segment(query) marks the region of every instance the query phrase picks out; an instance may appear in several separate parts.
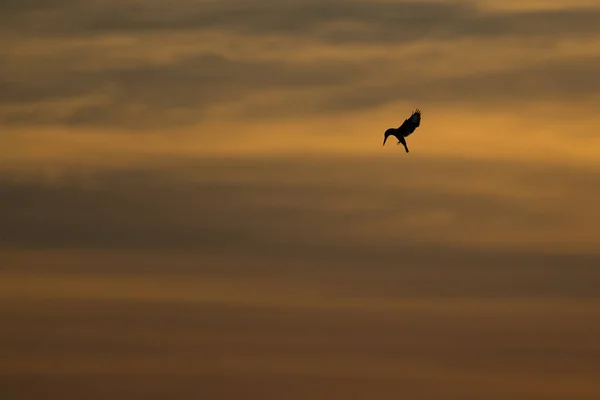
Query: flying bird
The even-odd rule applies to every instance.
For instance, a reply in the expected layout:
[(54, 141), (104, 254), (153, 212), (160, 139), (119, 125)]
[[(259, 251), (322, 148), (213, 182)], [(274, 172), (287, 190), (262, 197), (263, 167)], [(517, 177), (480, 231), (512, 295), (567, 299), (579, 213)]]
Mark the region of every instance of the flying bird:
[(402, 144), (408, 154), (409, 150), (406, 143), (405, 137), (410, 135), (420, 126), (421, 116), (421, 111), (418, 109), (416, 109), (409, 118), (404, 121), (398, 128), (390, 128), (385, 131), (384, 136), (383, 145), (385, 145), (386, 141), (389, 136), (395, 136), (398, 140), (397, 145)]

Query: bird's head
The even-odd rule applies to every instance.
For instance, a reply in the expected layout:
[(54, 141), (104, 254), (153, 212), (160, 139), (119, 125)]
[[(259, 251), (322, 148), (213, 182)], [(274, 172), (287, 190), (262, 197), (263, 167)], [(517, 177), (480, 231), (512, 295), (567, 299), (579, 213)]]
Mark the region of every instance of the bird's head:
[(393, 133), (392, 130), (393, 129), (388, 129), (384, 132), (384, 136), (383, 145), (385, 145), (387, 138)]

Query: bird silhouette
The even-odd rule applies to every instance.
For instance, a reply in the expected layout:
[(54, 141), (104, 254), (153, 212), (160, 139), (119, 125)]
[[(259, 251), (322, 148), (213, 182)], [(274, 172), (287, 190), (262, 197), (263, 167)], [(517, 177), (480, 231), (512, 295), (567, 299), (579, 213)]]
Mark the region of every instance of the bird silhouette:
[(385, 145), (386, 141), (389, 136), (395, 136), (398, 140), (397, 145), (402, 144), (408, 154), (409, 150), (405, 138), (410, 135), (420, 126), (421, 116), (421, 111), (418, 109), (416, 109), (409, 118), (408, 118), (397, 128), (390, 128), (385, 131), (384, 136), (383, 145)]

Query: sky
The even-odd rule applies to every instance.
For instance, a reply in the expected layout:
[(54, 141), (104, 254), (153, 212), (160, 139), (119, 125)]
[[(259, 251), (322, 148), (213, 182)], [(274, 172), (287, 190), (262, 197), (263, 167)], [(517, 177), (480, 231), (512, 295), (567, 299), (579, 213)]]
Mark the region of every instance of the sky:
[[(596, 134), (600, 121), (600, 2), (596, 0), (483, 0), (479, 1), (311, 0), (4, 0), (0, 4), (0, 390), (11, 399), (162, 399), (166, 398), (239, 399), (592, 399), (600, 398), (600, 296), (600, 137)], [(422, 112), (422, 124), (407, 140), (410, 154), (390, 140), (382, 147), (383, 131), (401, 124), (418, 107)]]

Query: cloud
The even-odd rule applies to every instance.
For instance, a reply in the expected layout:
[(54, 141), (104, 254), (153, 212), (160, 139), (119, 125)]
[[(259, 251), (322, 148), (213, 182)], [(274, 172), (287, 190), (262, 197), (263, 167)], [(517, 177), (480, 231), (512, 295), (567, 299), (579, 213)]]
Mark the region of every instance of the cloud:
[[(35, 181), (5, 180), (1, 186), (2, 224), (0, 235), (5, 246), (77, 248), (194, 248), (198, 250), (252, 255), (272, 252), (280, 254), (318, 254), (329, 247), (351, 252), (360, 248), (368, 253), (393, 250), (398, 244), (422, 246), (430, 245), (492, 247), (531, 246), (544, 248), (552, 243), (559, 247), (567, 247), (579, 242), (586, 246), (595, 242), (592, 226), (599, 216), (589, 209), (600, 193), (590, 192), (585, 180), (577, 180), (578, 173), (539, 173), (507, 165), (487, 166), (484, 179), (482, 165), (467, 173), (458, 171), (473, 168), (457, 162), (441, 163), (434, 169), (422, 163), (423, 169), (402, 180), (379, 180), (371, 183), (351, 161), (313, 161), (313, 167), (320, 166), (321, 180), (305, 180), (310, 174), (297, 169), (301, 162), (255, 161), (248, 165), (231, 160), (221, 165), (193, 163), (183, 169), (167, 168), (162, 172), (152, 169), (143, 172), (97, 173), (85, 178), (70, 178), (55, 186), (41, 185)], [(379, 177), (394, 169), (393, 162), (371, 159), (368, 176)], [(212, 171), (209, 177), (198, 177), (188, 182), (168, 179), (171, 174), (193, 174), (194, 170)], [(228, 167), (249, 171), (244, 181), (227, 178)], [(513, 177), (515, 183), (503, 184), (493, 190), (490, 182), (508, 175)], [(270, 180), (261, 179), (260, 168), (280, 171)], [(454, 185), (443, 185), (438, 179), (440, 175)], [(567, 182), (571, 182), (568, 193), (559, 190)], [(481, 186), (476, 182), (488, 179), (487, 185)], [(587, 179), (598, 180), (598, 175), (589, 175)], [(527, 185), (517, 183), (528, 179)]]
[[(74, 392), (93, 392), (97, 398), (108, 399), (118, 395), (150, 399), (208, 396), (221, 399), (282, 397), (298, 400), (308, 397), (321, 400), (339, 396), (369, 399), (375, 394), (384, 399), (402, 395), (434, 399), (443, 391), (446, 399), (483, 398), (491, 392), (515, 399), (544, 399), (549, 389), (556, 398), (596, 397), (598, 393), (594, 372), (597, 368), (596, 358), (580, 355), (598, 352), (594, 336), (598, 331), (596, 302), (577, 304), (547, 300), (516, 299), (503, 302), (487, 302), (477, 299), (455, 305), (452, 299), (429, 300), (424, 308), (408, 298), (401, 309), (350, 310), (308, 309), (260, 305), (157, 301), (142, 302), (88, 299), (35, 299), (13, 300), (2, 309), (8, 326), (2, 332), (8, 346), (0, 363), (0, 367), (6, 376), (5, 393), (17, 398), (72, 399)], [(44, 385), (23, 384), (35, 378)], [(553, 363), (548, 363), (547, 352), (553, 353)]]
[(533, 102), (565, 102), (567, 108), (572, 104), (580, 104), (597, 99), (600, 94), (600, 83), (596, 78), (596, 72), (600, 66), (600, 57), (592, 56), (539, 63), (533, 66), (519, 67), (502, 71), (481, 72), (462, 76), (415, 79), (407, 79), (403, 82), (391, 81), (387, 84), (367, 85), (333, 91), (314, 107), (313, 112), (323, 112), (356, 110), (381, 106), (394, 102), (412, 101), (432, 106), (461, 105), (476, 108), (483, 106), (509, 107), (513, 108)]
[[(396, 102), (418, 102), (422, 106), (444, 106), (458, 103), (473, 107), (484, 105), (509, 106), (513, 107), (533, 101), (574, 102), (579, 103), (595, 99), (600, 91), (596, 73), (600, 65), (600, 57), (592, 57), (544, 62), (535, 66), (515, 68), (503, 71), (482, 72), (463, 76), (391, 76), (389, 71), (394, 61), (390, 60), (374, 65), (369, 59), (362, 62), (324, 61), (297, 62), (236, 60), (214, 54), (203, 54), (172, 63), (131, 68), (111, 68), (95, 71), (54, 72), (30, 80), (17, 82), (8, 77), (0, 81), (0, 100), (6, 107), (1, 118), (5, 124), (61, 124), (71, 126), (117, 126), (138, 129), (158, 129), (196, 123), (211, 117), (210, 109), (220, 104), (236, 106), (228, 114), (235, 119), (263, 119), (337, 113), (381, 107)], [(76, 101), (71, 107), (49, 109), (43, 102), (59, 101), (66, 98)], [(99, 101), (77, 104), (77, 98), (98, 95)]]
[(70, 125), (116, 125), (146, 128), (153, 125), (172, 125), (179, 122), (168, 117), (170, 111), (184, 110), (189, 118), (201, 119), (205, 108), (213, 104), (225, 101), (239, 101), (247, 99), (252, 95), (270, 91), (317, 88), (322, 89), (343, 85), (368, 73), (372, 68), (366, 63), (351, 63), (339, 61), (303, 63), (280, 61), (257, 61), (235, 60), (216, 54), (200, 54), (176, 62), (159, 65), (148, 65), (131, 68), (111, 68), (90, 71), (76, 70), (58, 70), (45, 72), (29, 80), (16, 80), (9, 75), (0, 80), (0, 102), (8, 106), (18, 103), (32, 103), (96, 95), (106, 96), (105, 102), (77, 107), (68, 115), (54, 115), (38, 111), (5, 111), (4, 121), (9, 123), (34, 122), (50, 124), (55, 123)]
[[(6, 2), (2, 6), (15, 14), (2, 28), (10, 45), (0, 56), (0, 122), (6, 125), (59, 125), (75, 127), (118, 127), (143, 130), (185, 126), (216, 118), (215, 108), (228, 109), (221, 117), (242, 119), (303, 116), (377, 108), (394, 102), (417, 101), (425, 105), (444, 105), (455, 102), (471, 106), (483, 104), (506, 105), (536, 101), (586, 101), (596, 97), (599, 89), (594, 78), (599, 62), (596, 54), (563, 56), (552, 45), (556, 39), (598, 34), (600, 9), (578, 8), (500, 12), (481, 9), (467, 2), (362, 2), (270, 1), (180, 2), (177, 7), (161, 2), (56, 2), (49, 3), (34, 1), (22, 3)], [(472, 70), (469, 53), (488, 50), (491, 45), (508, 54), (505, 60)], [(558, 54), (554, 57), (527, 56), (527, 49), (508, 55), (518, 43), (534, 38), (548, 38), (546, 54)], [(121, 47), (91, 42), (76, 47), (57, 44), (91, 36), (103, 38), (120, 37), (129, 40)], [(271, 45), (288, 50), (273, 54), (266, 43), (256, 48), (256, 52), (235, 54), (234, 47), (243, 48), (254, 36), (277, 41)], [(151, 56), (177, 44), (174, 34), (188, 42), (185, 52), (158, 61)], [(407, 50), (410, 43), (455, 43), (451, 48)], [(14, 42), (24, 42), (36, 36), (38, 41), (24, 52)], [(299, 57), (317, 46), (331, 46), (321, 48), (322, 56)], [(395, 46), (375, 54), (367, 52), (374, 46)], [(450, 64), (445, 72), (435, 68), (446, 62)], [(66, 107), (52, 105), (67, 100), (73, 103)], [(51, 48), (45, 50), (44, 40), (54, 40)], [(218, 51), (224, 33), (230, 38)], [(480, 41), (480, 48), (461, 39)], [(92, 96), (98, 98), (92, 102), (80, 100)], [(151, 33), (155, 39), (140, 41)], [(198, 44), (196, 49), (189, 43), (193, 38)], [(457, 54), (464, 53), (462, 65)], [(289, 56), (297, 46), (297, 55)], [(212, 40), (220, 43), (206, 46)]]
[[(433, 67), (443, 61), (448, 62), (456, 52), (479, 51), (471, 46), (409, 53), (368, 55), (359, 60), (333, 55), (303, 60), (297, 57), (286, 59), (284, 54), (265, 58), (259, 47), (255, 56), (226, 54), (199, 48), (166, 60), (154, 61), (136, 51), (128, 58), (121, 52), (111, 55), (115, 47), (104, 47), (90, 42), (88, 50), (59, 47), (53, 52), (43, 51), (43, 43), (30, 53), (17, 53), (9, 48), (2, 56), (2, 72), (0, 76), (0, 123), (9, 126), (115, 127), (145, 131), (177, 128), (217, 118), (214, 109), (226, 109), (219, 117), (244, 120), (309, 116), (372, 109), (399, 102), (419, 102), (421, 106), (445, 106), (449, 104), (509, 106), (535, 101), (588, 101), (598, 95), (595, 72), (599, 68), (597, 55), (544, 60), (522, 64), (517, 56), (508, 57), (503, 69), (481, 67), (476, 71), (459, 75), (437, 71)], [(277, 46), (284, 46), (287, 40), (321, 43), (380, 45), (384, 43), (402, 44), (427, 38), (442, 42), (465, 38), (493, 39), (499, 37), (524, 39), (530, 35), (568, 35), (575, 32), (594, 34), (588, 22), (599, 10), (578, 9), (513, 12), (485, 12), (467, 3), (355, 2), (336, 1), (332, 3), (308, 2), (274, 3), (266, 0), (254, 2), (225, 2), (181, 3), (180, 7), (167, 10), (162, 2), (90, 3), (53, 2), (51, 9), (44, 2), (8, 3), (4, 4), (21, 18), (36, 20), (34, 26), (43, 29), (45, 17), (51, 21), (47, 26), (67, 30), (71, 38), (91, 32), (105, 36), (164, 30), (165, 38), (177, 32), (203, 32), (197, 40), (206, 41), (215, 29), (231, 33), (242, 47), (247, 34), (281, 38)], [(60, 22), (57, 18), (76, 22), (76, 27)], [(158, 42), (157, 53), (171, 42)], [(141, 49), (140, 44), (129, 43), (132, 49)], [(497, 44), (507, 50), (511, 43)], [(310, 52), (304, 45), (298, 52)], [(454, 59), (452, 69), (460, 67)]]
[[(160, 1), (88, 2), (56, 1), (52, 3), (33, 1), (24, 3), (6, 2), (5, 8), (20, 12), (5, 29), (15, 29), (19, 26), (28, 26), (28, 33), (49, 34), (115, 34), (160, 30), (166, 31), (220, 29), (246, 34), (271, 35), (316, 35), (322, 39), (337, 42), (360, 41), (376, 42), (387, 41), (405, 41), (433, 37), (444, 39), (454, 39), (462, 37), (527, 36), (540, 36), (576, 33), (597, 33), (600, 29), (596, 23), (600, 10), (592, 7), (577, 7), (566, 9), (491, 12), (479, 8), (472, 2), (413, 1), (383, 2), (335, 0), (325, 3), (316, 0), (296, 1), (257, 0), (253, 1), (178, 1), (176, 5)], [(323, 29), (338, 23), (347, 23), (352, 29)]]
[[(598, 398), (598, 326), (600, 170), (559, 167), (546, 164), (466, 160), (500, 145), (515, 159), (529, 157), (539, 145), (553, 163), (559, 163), (546, 131), (576, 128), (598, 95), (600, 9), (575, 7), (570, 2), (560, 9), (495, 11), (476, 2), (429, 1), (141, 0), (9, 0), (0, 2), (0, 133), (4, 151), (0, 181), (0, 313), (2, 317), (0, 369), (8, 398), (69, 398), (75, 391), (103, 397), (262, 398), (410, 397), (485, 398), (492, 392), (512, 399), (544, 397)], [(322, 142), (349, 134), (354, 147), (368, 153), (371, 133), (388, 120), (376, 109), (399, 102), (416, 104), (428, 114), (426, 133), (418, 139), (429, 155), (448, 145), (464, 159), (412, 156), (349, 157), (207, 158), (202, 146), (215, 138), (228, 147), (232, 143), (243, 151), (263, 151), (275, 134), (296, 151), (300, 132), (312, 152)], [(511, 121), (505, 110), (549, 101), (569, 112), (581, 105), (571, 120), (540, 110), (523, 134), (500, 130)], [(593, 153), (593, 142), (571, 138), (559, 162)], [(165, 132), (193, 124), (193, 140)], [(43, 166), (25, 165), (29, 173), (9, 172), (25, 158)], [(71, 156), (101, 167), (64, 166)], [(156, 154), (177, 153), (177, 160), (156, 161)], [(153, 165), (117, 167), (140, 159)], [(472, 125), (491, 121), (495, 126), (479, 130)], [(192, 152), (203, 153), (192, 161), (181, 156)], [(285, 119), (285, 123), (268, 125), (268, 118)], [(493, 131), (519, 138), (515, 144)], [(353, 117), (362, 110), (373, 112), (361, 119)], [(467, 132), (448, 130), (465, 124)]]

